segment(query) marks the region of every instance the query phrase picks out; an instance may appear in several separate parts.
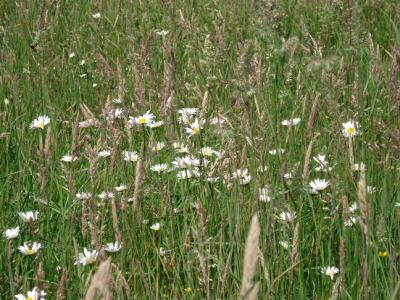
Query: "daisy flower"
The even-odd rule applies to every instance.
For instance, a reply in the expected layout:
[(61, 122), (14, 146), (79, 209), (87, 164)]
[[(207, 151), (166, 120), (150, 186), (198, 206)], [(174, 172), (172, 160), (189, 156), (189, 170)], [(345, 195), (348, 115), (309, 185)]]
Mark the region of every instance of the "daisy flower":
[(111, 120), (115, 118), (115, 119), (120, 118), (121, 118), (122, 115), (124, 111), (125, 110), (121, 108), (117, 108), (115, 109), (111, 109), (108, 113), (108, 117), (106, 118), (107, 120), (111, 119)]
[(135, 117), (129, 117), (131, 120), (128, 122), (139, 124), (147, 124), (151, 122), (152, 122), (155, 117), (156, 116), (149, 112), (151, 111), (147, 111), (144, 115), (134, 118)]
[(102, 193), (98, 195), (98, 199), (99, 198), (103, 200), (106, 200), (114, 198), (114, 193), (105, 191), (102, 192)]
[(370, 194), (374, 194), (376, 191), (376, 187), (371, 186), (367, 186), (367, 193)]
[(167, 250), (161, 247), (160, 249), (159, 247), (158, 253), (161, 255), (159, 256), (164, 256), (169, 252), (171, 251), (169, 250)]
[(61, 161), (68, 162), (74, 162), (78, 160), (78, 157), (77, 157), (73, 155), (67, 154), (68, 155), (64, 155), (61, 159)]
[(152, 121), (148, 123), (147, 122), (146, 126), (152, 128), (157, 128), (164, 124), (164, 121)]
[(186, 156), (184, 157), (178, 157), (171, 163), (177, 168), (185, 169), (187, 168), (193, 164), (192, 158), (190, 156)]
[(31, 122), (31, 123), (29, 127), (31, 129), (39, 128), (42, 129), (44, 128), (44, 126), (50, 123), (50, 118), (47, 116), (39, 116), (38, 118)]
[(283, 153), (286, 151), (283, 149), (272, 149), (274, 150), (270, 150), (269, 153), (272, 155), (276, 155), (278, 153)]
[(329, 170), (330, 171), (333, 169), (330, 167), (328, 167), (329, 162), (325, 160), (325, 155), (318, 154), (318, 156), (317, 157), (313, 157), (314, 161), (315, 161), (320, 165), (314, 169), (317, 171), (321, 171), (326, 172)]
[(76, 198), (83, 200), (86, 200), (91, 198), (92, 196), (92, 194), (87, 192), (81, 192), (83, 193), (78, 193), (76, 194)]
[(138, 156), (137, 152), (133, 151), (134, 152), (123, 151), (124, 159), (126, 161), (136, 162), (139, 158), (139, 154)]
[(301, 120), (301, 118), (296, 118), (289, 120), (285, 120), (280, 123), (284, 126), (289, 126), (291, 123), (292, 125), (293, 126), (298, 125)]
[(324, 179), (317, 179), (315, 180), (310, 182), (310, 187), (318, 191), (321, 191), (325, 189), (329, 184), (329, 182)]
[(198, 178), (200, 178), (201, 174), (202, 174), (199, 170), (198, 168), (194, 168), (190, 173), (191, 173), (191, 177)]
[(244, 169), (237, 169), (235, 173), (234, 171), (232, 174), (233, 177), (231, 177), (235, 179), (246, 178), (244, 177), (248, 176), (248, 169), (246, 168)]
[(88, 119), (84, 121), (80, 122), (79, 123), (79, 127), (84, 128), (98, 127), (100, 126), (100, 122), (95, 118), (91, 118), (93, 119)]
[(192, 117), (191, 116), (183, 115), (179, 117), (178, 122), (181, 124), (189, 124), (191, 120)]
[(168, 164), (158, 164), (153, 166), (149, 169), (158, 173), (159, 173), (163, 172), (168, 169)]
[(259, 188), (259, 200), (263, 202), (270, 202), (271, 199), (268, 194), (269, 194), (269, 190), (266, 188)]
[(163, 30), (155, 32), (159, 35), (164, 36), (168, 34), (170, 32), (167, 30)]
[(110, 156), (111, 152), (108, 150), (102, 150), (104, 151), (100, 151), (98, 154), (99, 157), (106, 157)]
[(325, 267), (321, 268), (321, 273), (322, 273), (328, 276), (333, 280), (334, 275), (339, 273), (339, 269), (338, 268), (329, 266), (330, 267)]
[(286, 179), (290, 179), (294, 177), (293, 176), (291, 172), (287, 173), (285, 173), (283, 177)]
[(151, 229), (155, 231), (159, 231), (161, 228), (161, 224), (160, 223), (156, 223), (152, 225), (151, 224), (150, 229)]
[(157, 142), (155, 146), (154, 146), (152, 150), (154, 151), (158, 151), (162, 150), (165, 146), (165, 143), (163, 142)]
[(39, 243), (34, 242), (31, 248), (30, 249), (29, 245), (25, 242), (23, 246), (19, 246), (18, 248), (22, 254), (27, 255), (32, 255), (36, 253), (40, 248), (42, 248), (41, 244)]
[(4, 237), (8, 239), (13, 239), (17, 237), (18, 237), (20, 229), (20, 227), (18, 226), (15, 228), (7, 229), (3, 234)]
[(189, 137), (200, 133), (200, 129), (201, 130), (204, 123), (204, 120), (200, 126), (200, 124), (197, 118), (196, 118), (194, 122), (189, 125), (189, 127), (185, 128), (187, 134), (189, 134)]
[(123, 191), (127, 189), (127, 186), (125, 185), (121, 185), (114, 188), (119, 192)]
[(96, 14), (92, 14), (92, 17), (97, 19), (98, 18), (102, 17), (101, 16), (101, 14), (99, 13), (94, 13)]
[(204, 180), (207, 182), (214, 183), (218, 181), (219, 179), (219, 177), (208, 177)]
[(98, 256), (98, 252), (95, 250), (94, 250), (91, 252), (86, 249), (88, 248), (84, 248), (84, 253), (79, 253), (78, 258), (78, 260), (74, 263), (77, 264), (79, 260), (79, 264), (80, 263), (85, 266), (85, 265), (89, 265), (94, 263), (95, 262), (96, 262)]
[(73, 52), (69, 54), (69, 58), (71, 58), (75, 57), (75, 53)]
[(357, 221), (357, 217), (353, 216), (352, 216), (348, 218), (344, 221), (344, 225), (348, 227), (354, 226), (355, 225)]
[(361, 169), (367, 170), (366, 169), (366, 165), (364, 163), (356, 164), (358, 163), (354, 164), (353, 169), (355, 171), (361, 171)]
[(252, 176), (251, 178), (251, 175), (246, 175), (245, 177), (241, 178), (239, 178), (239, 183), (240, 185), (244, 185), (248, 184), (251, 180)]
[(281, 220), (286, 221), (294, 221), (296, 218), (297, 217), (296, 212), (281, 212), (280, 217)]
[(342, 127), (343, 125), (342, 134), (347, 137), (352, 137), (358, 134), (360, 134), (359, 129), (360, 129), (360, 125), (358, 122), (350, 121), (346, 122), (348, 123), (344, 123), (343, 122)]
[(79, 63), (79, 65), (83, 66), (85, 64), (85, 60), (81, 60)]
[(289, 247), (289, 242), (287, 241), (279, 241), (279, 243), (284, 249), (288, 249)]
[(190, 171), (188, 170), (182, 170), (184, 171), (179, 171), (177, 174), (177, 178), (180, 179), (188, 179), (192, 177), (192, 175)]
[(195, 115), (199, 112), (199, 108), (183, 108), (179, 110), (178, 109), (178, 113), (181, 115), (190, 116)]
[(22, 213), (24, 212), (19, 212), (18, 215), (22, 218), (23, 222), (27, 222), (28, 223), (32, 221), (36, 221), (39, 213), (38, 211), (34, 212), (32, 211), (28, 211), (30, 212)]
[(111, 243), (107, 243), (103, 248), (104, 250), (108, 252), (115, 253), (120, 251), (122, 247), (122, 242), (120, 243), (119, 244), (117, 240), (115, 243), (116, 244)]
[(218, 125), (219, 127), (223, 127), (222, 126), (225, 121), (225, 120), (218, 117), (214, 117), (210, 120), (210, 124), (213, 125)]
[(358, 208), (358, 204), (355, 202), (348, 208), (348, 212), (352, 214), (356, 213), (355, 212)]
[(219, 154), (219, 152), (214, 150), (210, 147), (204, 147), (202, 148), (201, 148), (199, 152), (204, 156), (210, 156), (214, 154), (218, 156)]
[(46, 293), (44, 291), (40, 290), (36, 287), (34, 287), (32, 291), (28, 291), (27, 293), (27, 297), (26, 297), (22, 294), (15, 295), (15, 298), (18, 300), (45, 300)]

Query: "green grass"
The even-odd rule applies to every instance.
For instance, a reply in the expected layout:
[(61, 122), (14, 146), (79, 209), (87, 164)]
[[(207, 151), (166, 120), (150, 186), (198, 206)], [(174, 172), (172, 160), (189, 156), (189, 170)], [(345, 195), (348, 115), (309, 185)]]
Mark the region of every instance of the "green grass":
[[(0, 143), (0, 205), (3, 213), (0, 221), (1, 231), (20, 226), (20, 235), (14, 239), (2, 238), (3, 249), (0, 253), (0, 299), (13, 299), (16, 294), (25, 294), (36, 286), (44, 290), (48, 299), (78, 299), (84, 297), (92, 276), (107, 257), (112, 259), (110, 290), (116, 299), (237, 299), (240, 293), (245, 241), (252, 216), (258, 214), (261, 227), (260, 248), (265, 264), (258, 267), (255, 280), (260, 282), (259, 298), (286, 299), (397, 299), (399, 295), (399, 226), (400, 180), (399, 75), (393, 59), (398, 56), (400, 19), (398, 1), (265, 1), (201, 1), (120, 1), (72, 1), (0, 2)], [(200, 178), (177, 179), (178, 169), (158, 175), (149, 167), (187, 155), (175, 153), (172, 142), (183, 142), (198, 159), (201, 147), (208, 146), (221, 152), (202, 171)], [(360, 209), (354, 213), (359, 219), (353, 227), (343, 226), (348, 214), (343, 200), (359, 203), (360, 172), (352, 170), (350, 151), (356, 163), (365, 163), (366, 186), (376, 186), (376, 193), (366, 196), (368, 236), (359, 221), (364, 218)], [(178, 109), (196, 107), (205, 122), (199, 133), (189, 137), (179, 120)], [(165, 123), (160, 127), (128, 126), (129, 116), (136, 117), (149, 111)], [(75, 243), (79, 254), (86, 248), (100, 252), (96, 263), (87, 266), (76, 265)], [(128, 187), (115, 199), (117, 220), (112, 217), (112, 200), (100, 200), (97, 195), (122, 184)], [(352, 138), (353, 149), (349, 149), (349, 140), (342, 135), (343, 124), (351, 120), (359, 122), (361, 134)], [(329, 180), (329, 186), (317, 195), (307, 193), (310, 181), (318, 178)], [(17, 249), (25, 242), (41, 242), (43, 248), (31, 256), (25, 256)], [(138, 163), (123, 161), (123, 150), (140, 152), (142, 169), (136, 181)], [(232, 172), (247, 167), (252, 180), (244, 186), (232, 177)], [(76, 125), (89, 117), (85, 107), (101, 122), (99, 128), (81, 128)], [(116, 241), (119, 230), (123, 246), (120, 252), (111, 254), (102, 250), (104, 244)], [(323, 153), (333, 170), (327, 172), (316, 172), (317, 162), (312, 159)], [(42, 115), (50, 116), (51, 122), (42, 129), (29, 129), (30, 122)], [(38, 221), (23, 223), (17, 212), (39, 211)], [(114, 123), (106, 120), (109, 110), (120, 107), (125, 110)], [(329, 265), (341, 268), (332, 280), (320, 271)], [(295, 221), (282, 221), (279, 216), (282, 211), (296, 211)], [(259, 189), (267, 186), (271, 202), (259, 201)], [(72, 152), (80, 159), (73, 163), (60, 162), (61, 157)], [(226, 120), (221, 129), (209, 123), (216, 115)], [(300, 117), (302, 122), (290, 128), (280, 122)], [(166, 148), (154, 153), (152, 148), (158, 140), (165, 142)], [(76, 199), (77, 192), (89, 192), (93, 196), (88, 200)], [(111, 150), (111, 157), (96, 159), (100, 150)], [(137, 193), (137, 210), (127, 201)], [(284, 154), (270, 155), (269, 150), (284, 148)], [(312, 145), (310, 160), (306, 159), (308, 146), (319, 132)], [(220, 177), (216, 183), (205, 182), (207, 176)], [(160, 231), (151, 230), (150, 225), (161, 222)], [(158, 254), (159, 247), (169, 250), (165, 256)], [(156, 30), (169, 30), (166, 36), (157, 35)], [(313, 116), (311, 112), (316, 96), (318, 100)], [(290, 172), (293, 178), (287, 179), (282, 175)], [(122, 97), (120, 105), (111, 101)], [(289, 242), (287, 250), (279, 242)], [(259, 166), (267, 166), (268, 170), (261, 172)], [(101, 18), (91, 17), (99, 11)], [(386, 258), (378, 255), (386, 251)]]

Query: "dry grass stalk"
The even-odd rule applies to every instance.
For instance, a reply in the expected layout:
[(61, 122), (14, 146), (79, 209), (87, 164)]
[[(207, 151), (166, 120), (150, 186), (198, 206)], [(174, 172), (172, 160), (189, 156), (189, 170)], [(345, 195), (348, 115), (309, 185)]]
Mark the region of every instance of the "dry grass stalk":
[(114, 192), (115, 198), (114, 196), (111, 200), (112, 212), (113, 224), (113, 228), (115, 236), (116, 241), (120, 244), (121, 242), (121, 234), (119, 230), (118, 221), (117, 210), (117, 206), (116, 202), (119, 202), (118, 195), (118, 193), (115, 188)]
[(137, 212), (137, 202), (139, 193), (139, 189), (142, 175), (143, 164), (144, 146), (143, 141), (141, 147), (140, 159), (138, 160), (136, 165), (134, 186), (135, 186), (134, 192), (132, 200), (133, 204), (133, 211), (136, 212)]
[(207, 298), (207, 299), (211, 299), (210, 295), (209, 282), (210, 281), (208, 273), (207, 262), (206, 258), (196, 249), (193, 249), (192, 253), (195, 254), (199, 262), (200, 268), (202, 275), (203, 278), (198, 278), (200, 284), (204, 286), (202, 287), (206, 290)]
[(260, 284), (260, 282), (256, 282), (254, 285), (253, 289), (250, 291), (246, 298), (248, 300), (254, 300), (258, 299), (258, 295)]
[(320, 133), (317, 133), (310, 142), (308, 147), (307, 150), (305, 160), (302, 177), (303, 186), (305, 186), (307, 182), (309, 173), (309, 166), (311, 158), (312, 151), (312, 147), (318, 137), (319, 137)]
[[(79, 254), (78, 247), (75, 237), (73, 237), (74, 250), (75, 254), (75, 258), (77, 262), (79, 262)], [(77, 263), (77, 266), (78, 276), (81, 277), (81, 268), (80, 264), (81, 263)]]
[(111, 67), (106, 60), (102, 55), (103, 54), (98, 53), (96, 54), (96, 58), (98, 62), (99, 63), (100, 63), (108, 70), (109, 74), (113, 77), (115, 77), (115, 75)]
[(88, 157), (87, 156), (89, 163), (89, 172), (91, 180), (92, 186), (94, 189), (95, 185), (95, 178), (97, 169), (97, 165), (99, 160), (98, 151), (97, 147), (95, 146), (92, 147), (88, 142), (85, 146), (85, 152), (87, 153)]
[(61, 300), (65, 298), (65, 296), (63, 296), (63, 292), (65, 288), (66, 282), (69, 275), (69, 269), (64, 266), (63, 265), (62, 270), (63, 270), (61, 278), (58, 284), (57, 289), (56, 300)]
[(42, 286), (42, 281), (45, 277), (45, 274), (43, 268), (43, 263), (42, 260), (39, 264), (36, 274), (35, 282), (35, 286), (39, 288), (39, 290)]
[(122, 284), (123, 288), (125, 289), (126, 295), (131, 295), (131, 293), (129, 285), (125, 279), (122, 273), (116, 265), (112, 263), (111, 265), (114, 270), (115, 270), (116, 276), (117, 277), (116, 280), (117, 283)]
[(389, 98), (393, 101), (395, 101), (396, 105), (399, 105), (400, 99), (400, 82), (397, 78), (399, 67), (397, 61), (398, 49), (393, 48), (391, 56), (392, 60), (390, 68), (389, 78), (388, 93)]
[(85, 296), (85, 300), (91, 300), (95, 299), (96, 294), (98, 293), (102, 296), (101, 299), (106, 300), (112, 299), (112, 295), (109, 290), (109, 286), (111, 278), (110, 272), (111, 266), (111, 258), (109, 258), (100, 264), (99, 269), (95, 273), (92, 278), (91, 283)]
[(201, 125), (202, 120), (204, 120), (204, 116), (206, 112), (209, 100), (208, 93), (208, 91), (206, 90), (203, 96), (201, 106), (199, 117), (199, 121)]
[(351, 136), (349, 136), (348, 139), (348, 151), (350, 166), (352, 166), (353, 167), (355, 162), (354, 153), (353, 141)]
[(226, 284), (226, 280), (229, 273), (229, 269), (231, 265), (230, 263), (232, 258), (233, 252), (233, 250), (230, 250), (228, 257), (225, 263), (225, 266), (221, 282), (221, 288), (220, 293), (223, 294), (225, 285)]
[(90, 110), (85, 104), (80, 104), (81, 111), (85, 118), (88, 119), (94, 119), (95, 117), (94, 115)]
[[(298, 243), (299, 237), (299, 227), (300, 223), (298, 222), (297, 222), (294, 230), (294, 234), (292, 244), (292, 250), (290, 254), (290, 260), (292, 265), (295, 265), (295, 261), (299, 260), (298, 259), (298, 249), (299, 241)], [(293, 282), (294, 282), (293, 278), (294, 276), (294, 272), (295, 268), (293, 268), (290, 270), (289, 279), (290, 284), (289, 287), (289, 293), (291, 293), (293, 286)]]
[(149, 50), (152, 39), (154, 34), (154, 30), (152, 29), (149, 34), (147, 38), (144, 46), (142, 50), (142, 58), (145, 60), (147, 60), (149, 56)]
[[(135, 65), (132, 66), (134, 72), (135, 90), (136, 102), (137, 100), (138, 104), (142, 105), (145, 99), (145, 93), (143, 89), (142, 82), (141, 73)], [(132, 103), (133, 105), (136, 103)]]
[(317, 107), (319, 99), (320, 93), (317, 93), (317, 94), (312, 104), (311, 112), (308, 120), (306, 134), (306, 136), (307, 140), (310, 136), (314, 125), (314, 122), (317, 110)]
[(258, 258), (260, 259), (260, 263), (263, 270), (265, 281), (266, 279), (267, 286), (271, 285), (270, 284), (270, 278), (269, 273), (267, 267), (265, 263), (265, 260), (260, 248), (259, 246), (258, 249)]
[(329, 299), (330, 300), (336, 300), (338, 298), (339, 294), (340, 287), (341, 283), (341, 277), (339, 276), (336, 280), (334, 286), (333, 286), (331, 295)]
[(245, 246), (244, 259), (244, 265), (242, 281), (241, 292), (240, 294), (242, 299), (255, 299), (249, 297), (255, 294), (250, 292), (253, 288), (253, 282), (257, 267), (258, 257), (258, 251), (260, 231), (258, 216), (254, 215), (252, 219), (250, 227)]
[(362, 265), (363, 267), (363, 287), (365, 298), (365, 299), (369, 299), (369, 283), (368, 285), (369, 270), (367, 261), (366, 257), (364, 257)]
[(72, 128), (72, 141), (70, 154), (73, 156), (75, 156), (77, 147), (78, 147), (78, 141), (79, 133), (78, 135), (79, 129), (79, 118), (80, 116), (79, 111), (76, 116), (75, 121)]
[(219, 28), (217, 24), (213, 20), (213, 25), (214, 27), (216, 40), (220, 50), (225, 53), (226, 53), (226, 44)]
[(86, 201), (81, 201), (81, 229), (82, 237), (85, 237), (87, 232), (87, 222), (86, 217), (87, 219), (87, 214)]
[[(125, 91), (125, 80), (123, 77), (123, 73), (121, 64), (119, 59), (117, 56), (117, 69), (118, 87), (118, 97), (122, 102), (124, 101)], [(119, 3), (120, 5), (120, 2)]]
[(368, 213), (369, 210), (367, 206), (366, 186), (365, 169), (365, 168), (362, 164), (360, 167), (360, 178), (358, 184), (358, 200), (359, 204), (360, 216), (359, 222), (365, 236), (367, 240), (368, 238), (368, 226), (369, 222)]

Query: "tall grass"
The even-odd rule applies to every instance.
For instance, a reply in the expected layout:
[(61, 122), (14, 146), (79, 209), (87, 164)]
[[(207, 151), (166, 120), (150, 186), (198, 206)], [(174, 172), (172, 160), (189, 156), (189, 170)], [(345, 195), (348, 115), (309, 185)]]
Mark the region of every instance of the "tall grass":
[[(235, 299), (241, 296), (268, 299), (397, 299), (399, 295), (399, 236), (400, 79), (398, 71), (400, 11), (399, 1), (285, 1), (275, 0), (239, 1), (4, 1), (0, 2), (0, 108), (1, 116), (0, 139), (0, 203), (3, 213), (0, 222), (2, 231), (20, 226), (19, 236), (12, 239), (2, 238), (3, 249), (0, 253), (0, 298), (9, 299), (37, 288), (46, 292), (48, 299), (78, 299), (98, 297), (122, 299)], [(260, 263), (246, 274), (245, 242), (253, 214), (257, 215), (260, 228), (257, 256)], [(179, 179), (195, 169), (172, 169), (172, 161), (189, 154), (173, 147), (174, 141), (186, 145), (190, 154), (199, 159), (199, 175), (188, 179)], [(165, 123), (156, 129), (129, 121), (148, 112)], [(25, 243), (41, 242), (42, 248), (32, 255), (23, 255), (17, 248)], [(93, 264), (76, 264), (84, 248), (98, 254)], [(42, 115), (50, 116), (51, 122), (41, 129), (29, 129), (31, 122)], [(186, 124), (177, 110), (198, 107), (197, 114)], [(17, 212), (39, 211), (38, 219), (23, 223)], [(316, 179), (326, 179), (328, 186), (315, 194), (309, 184)], [(122, 241), (122, 248), (114, 253), (104, 251), (103, 245)], [(348, 137), (343, 134), (343, 124), (352, 121), (356, 135)], [(139, 161), (124, 161), (124, 151), (136, 151)], [(191, 136), (186, 132), (197, 118), (202, 127)], [(205, 145), (220, 153), (209, 157), (199, 152)], [(164, 163), (170, 167), (159, 174), (149, 168)], [(71, 163), (60, 160), (67, 153), (79, 159)], [(81, 127), (80, 122), (97, 118), (90, 128)], [(111, 199), (101, 199), (97, 196), (103, 192), (115, 194)], [(165, 142), (165, 148), (154, 152), (156, 142)], [(339, 268), (338, 274), (325, 273), (327, 267)], [(97, 156), (103, 149), (111, 152), (106, 158)], [(79, 199), (77, 193), (91, 193), (87, 199)], [(249, 181), (240, 175), (246, 170), (251, 177)], [(325, 163), (317, 159), (318, 154), (325, 155)], [(206, 181), (210, 177), (219, 177), (215, 182)], [(223, 124), (211, 124), (214, 117)], [(160, 230), (152, 230), (157, 222)]]

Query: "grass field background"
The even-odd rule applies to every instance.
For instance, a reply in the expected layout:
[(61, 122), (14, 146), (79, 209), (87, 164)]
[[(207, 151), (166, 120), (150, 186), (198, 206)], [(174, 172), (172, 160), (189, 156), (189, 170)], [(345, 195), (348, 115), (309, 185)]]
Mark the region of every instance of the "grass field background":
[[(400, 50), (400, 4), (397, 0), (325, 1), (264, 0), (254, 1), (90, 1), (0, 1), (0, 168), (1, 232), (20, 226), (19, 233), (12, 238), (4, 233), (0, 255), (0, 299), (9, 299), (37, 288), (47, 293), (46, 299), (92, 299), (90, 285), (97, 282), (103, 289), (94, 297), (124, 299), (257, 299), (254, 295), (243, 295), (244, 281), (259, 282), (258, 299), (398, 299), (400, 295), (400, 194), (400, 79), (398, 61)], [(245, 245), (253, 215), (258, 215), (260, 233), (251, 256), (257, 259), (254, 278), (246, 278)], [(149, 111), (162, 126), (150, 128), (137, 119)], [(87, 264), (76, 263), (84, 248), (98, 256)], [(43, 246), (35, 253), (25, 256), (18, 248), (26, 242), (29, 251), (35, 241)], [(50, 122), (40, 128), (29, 128), (39, 116), (49, 116)], [(103, 245), (122, 242), (122, 248), (114, 253), (104, 251)], [(17, 213), (38, 212), (37, 220), (24, 221)], [(327, 182), (317, 193), (309, 185), (317, 179)], [(187, 168), (173, 168), (173, 162), (185, 157)], [(136, 152), (139, 158), (125, 161), (125, 151)], [(158, 172), (150, 169), (157, 164), (168, 164), (167, 170)], [(179, 110), (196, 107), (183, 117)], [(110, 151), (108, 156), (99, 156), (99, 151)], [(77, 193), (91, 195), (82, 200)], [(339, 269), (331, 274), (326, 267)]]

